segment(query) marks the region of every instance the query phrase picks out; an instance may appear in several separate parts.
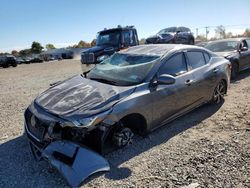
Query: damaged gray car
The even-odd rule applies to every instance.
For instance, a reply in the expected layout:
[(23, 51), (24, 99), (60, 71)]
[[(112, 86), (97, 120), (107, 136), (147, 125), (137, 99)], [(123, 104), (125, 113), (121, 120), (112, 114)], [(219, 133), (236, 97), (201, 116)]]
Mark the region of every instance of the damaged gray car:
[(31, 149), (36, 159), (45, 159), (63, 175), (71, 186), (77, 186), (93, 173), (110, 170), (108, 162), (100, 155), (128, 145), (135, 134), (144, 135), (201, 105), (208, 102), (220, 103), (227, 91), (231, 70), (229, 61), (203, 48), (194, 46), (170, 44), (157, 44), (136, 46), (116, 53), (89, 71), (53, 85), (35, 99), (25, 112), (25, 131), (30, 143)]

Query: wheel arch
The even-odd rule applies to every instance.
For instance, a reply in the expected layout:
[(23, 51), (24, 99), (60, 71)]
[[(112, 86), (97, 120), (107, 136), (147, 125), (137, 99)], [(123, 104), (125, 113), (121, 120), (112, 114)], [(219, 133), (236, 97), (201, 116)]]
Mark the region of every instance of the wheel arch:
[(233, 60), (232, 58), (230, 62), (233, 64), (234, 62), (238, 67), (239, 69), (240, 64), (240, 60), (237, 58), (233, 58)]
[(141, 135), (145, 135), (143, 134), (147, 133), (148, 129), (147, 122), (146, 118), (141, 114), (139, 113), (130, 113), (132, 114), (128, 114), (121, 118), (120, 121), (124, 126), (130, 128), (132, 131)]
[(225, 83), (226, 87), (226, 94), (228, 90), (228, 84), (227, 80), (223, 78), (222, 81)]
[(234, 59), (230, 59), (231, 67), (231, 79), (235, 79), (237, 76), (240, 70), (240, 60), (237, 58), (232, 58)]

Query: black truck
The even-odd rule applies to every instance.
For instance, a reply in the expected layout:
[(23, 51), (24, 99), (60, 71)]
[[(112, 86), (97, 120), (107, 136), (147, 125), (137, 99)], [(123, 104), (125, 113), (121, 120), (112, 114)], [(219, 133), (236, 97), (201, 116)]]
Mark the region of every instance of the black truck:
[(82, 64), (97, 64), (99, 63), (111, 55), (115, 52), (129, 47), (132, 46), (139, 45), (139, 42), (136, 29), (132, 26), (128, 26), (124, 27), (119, 26), (116, 28), (109, 29), (105, 29), (102, 31), (98, 32), (96, 40), (96, 46), (87, 49), (82, 52), (81, 56), (81, 60)]

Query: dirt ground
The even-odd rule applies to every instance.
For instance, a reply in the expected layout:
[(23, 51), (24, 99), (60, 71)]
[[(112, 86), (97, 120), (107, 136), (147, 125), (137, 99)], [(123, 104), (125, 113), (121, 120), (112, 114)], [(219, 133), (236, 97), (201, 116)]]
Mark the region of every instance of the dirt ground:
[[(83, 183), (82, 187), (186, 187), (190, 188), (199, 187), (234, 187), (239, 188), (250, 187), (250, 70), (241, 73), (237, 81), (233, 82), (222, 105), (205, 105), (190, 113), (155, 131), (145, 138), (137, 137), (133, 144), (123, 149), (114, 152), (106, 156), (111, 166), (111, 171), (107, 173), (101, 173), (93, 176)], [(23, 135), (23, 113), (25, 109), (37, 95), (49, 87), (50, 83), (65, 79), (81, 72), (80, 61), (67, 60), (58, 62), (48, 62), (39, 64), (21, 65), (15, 68), (0, 69), (0, 187), (68, 187), (67, 183), (57, 171), (49, 172), (47, 162), (35, 162), (29, 150), (28, 143)]]

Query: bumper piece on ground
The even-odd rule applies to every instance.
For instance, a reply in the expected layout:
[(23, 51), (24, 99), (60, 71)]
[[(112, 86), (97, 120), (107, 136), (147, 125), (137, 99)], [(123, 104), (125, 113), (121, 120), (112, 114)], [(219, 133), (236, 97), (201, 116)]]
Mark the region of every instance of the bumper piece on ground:
[(105, 171), (109, 171), (110, 167), (106, 159), (96, 153), (77, 144), (72, 142), (62, 140), (64, 141), (55, 141), (49, 144), (42, 152), (42, 157), (48, 160), (51, 164), (53, 166), (62, 174), (71, 186), (76, 187), (87, 178), (91, 175), (97, 172)]

